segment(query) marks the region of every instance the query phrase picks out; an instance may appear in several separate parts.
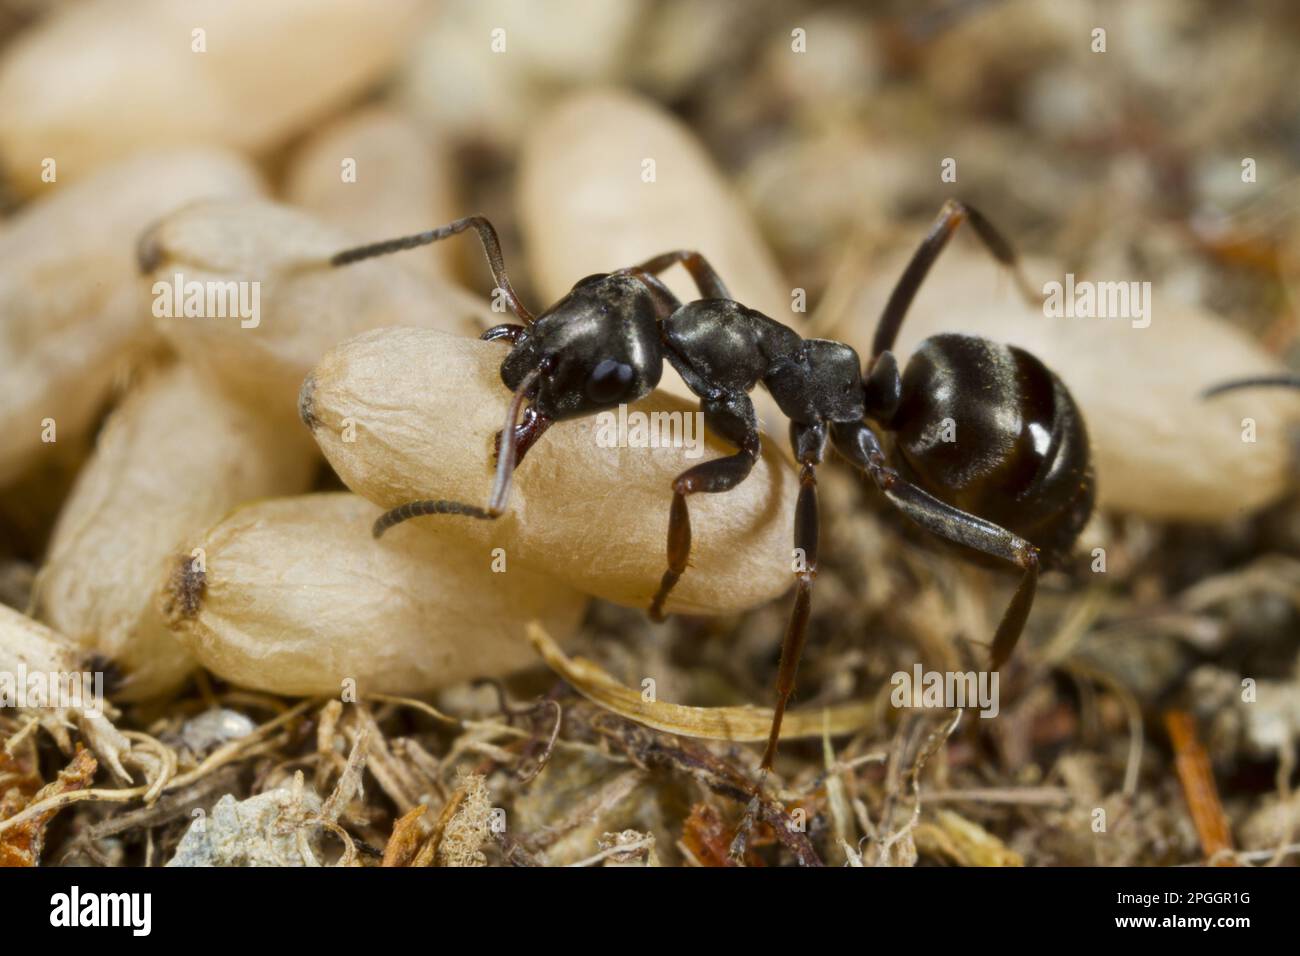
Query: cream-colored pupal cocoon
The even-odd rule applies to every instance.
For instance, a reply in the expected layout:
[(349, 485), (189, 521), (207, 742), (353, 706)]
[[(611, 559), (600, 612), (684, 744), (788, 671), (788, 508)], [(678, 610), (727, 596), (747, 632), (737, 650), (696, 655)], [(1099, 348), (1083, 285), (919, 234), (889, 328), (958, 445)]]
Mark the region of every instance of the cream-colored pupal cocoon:
[(112, 659), (126, 675), (119, 697), (136, 700), (172, 689), (194, 667), (191, 657), (168, 634), (154, 607), (154, 597), (165, 568), (177, 551), (192, 553), (202, 532), (237, 505), (255, 498), (299, 493), (309, 486), (318, 458), (296, 422), (257, 411), (229, 399), (199, 373), (181, 364), (152, 374), (110, 418), (60, 515), (37, 586), (37, 615), (87, 649)]
[(512, 154), (538, 112), (564, 89), (615, 80), (629, 63), (628, 48), (634, 42), (640, 51), (644, 0), (620, 0), (614, 3), (593, 3), (588, 0), (549, 0), (545, 3), (511, 2), (484, 3), (480, 0), (438, 0), (438, 15), (429, 19), (427, 28), (413, 36), (411, 52), (397, 86), (397, 96), (430, 126), (457, 140), (486, 143)]
[[(1019, 299), (1011, 279), (979, 249), (960, 247), (974, 240), (960, 236), (937, 262), (907, 316), (895, 351), (903, 363), (922, 339), (941, 332), (964, 332), (1027, 348), (1062, 378), (1084, 413), (1094, 455), (1100, 506), (1159, 519), (1215, 522), (1243, 515), (1274, 500), (1295, 484), (1297, 464), (1292, 457), (1292, 432), (1300, 420), (1300, 394), (1280, 389), (1254, 389), (1203, 399), (1204, 389), (1232, 378), (1281, 372), (1277, 363), (1246, 335), (1211, 314), (1150, 285), (1150, 301), (1140, 292), (1146, 316), (1138, 315), (1132, 296), (1127, 316), (1107, 318), (1051, 316)], [(873, 268), (874, 277), (841, 316), (819, 316), (819, 331), (867, 351), (877, 319), (906, 261), (899, 259)], [(1049, 262), (1034, 259), (1024, 267), (1035, 290), (1059, 282), (1062, 296), (1068, 291), (1064, 270)], [(1074, 302), (1079, 303), (1082, 283), (1137, 278), (1130, 276), (1077, 275)]]
[(343, 0), (191, 0), (135, 0), (127, 17), (116, 0), (88, 0), (65, 6), (18, 38), (0, 61), (0, 157), (12, 184), (28, 193), (42, 189), (43, 160), (56, 160), (59, 179), (80, 177), (99, 166), (135, 152), (191, 144), (223, 145), (243, 151), (261, 151), (310, 126), (384, 75), (398, 60), (420, 9), (420, 0), (390, 0), (379, 6)]
[(212, 672), (238, 684), (276, 693), (337, 695), (350, 689), (358, 693), (418, 694), (470, 679), (501, 676), (538, 662), (524, 634), (528, 621), (537, 620), (550, 632), (567, 639), (579, 624), (587, 598), (511, 556), (493, 555), (456, 524), (374, 540), (369, 529), (382, 510), (359, 496), (340, 492), (263, 501), (240, 509), (208, 531), (200, 543), (207, 556), (206, 569), (198, 572), (186, 555), (178, 556), (159, 604), (176, 636)]
[(218, 149), (172, 150), (117, 164), (79, 183), (48, 185), (49, 196), (33, 201), (0, 229), (0, 367), (4, 368), (0, 402), (0, 485), (14, 479), (53, 442), (82, 434), (102, 402), (120, 361), (129, 351), (149, 345), (149, 304), (139, 284), (134, 245), (143, 228), (175, 208), (203, 197), (248, 197), (260, 192), (259, 178), (248, 162)]
[[(659, 391), (628, 408), (622, 429), (616, 412), (557, 423), (544, 434), (517, 469), (507, 513), (494, 522), (451, 516), (423, 517), (389, 531), (385, 538), (433, 532), (439, 523), (457, 523), (482, 546), (495, 546), (591, 594), (633, 607), (647, 607), (666, 567), (666, 539), (673, 477), (697, 463), (735, 452), (712, 436), (692, 449), (702, 424), (690, 403)], [(502, 427), (510, 396), (499, 376), (504, 346), (425, 330), (387, 329), (367, 333), (331, 351), (303, 385), (300, 411), (336, 471), (351, 489), (388, 508), (419, 498), (448, 498), (483, 506), (493, 479), (493, 437)], [(751, 607), (777, 597), (792, 584), (792, 526), (797, 477), (768, 443), (748, 479), (726, 494), (696, 494), (689, 499), (693, 536), (691, 564), (667, 602), (670, 612), (719, 613)], [(670, 435), (666, 427), (646, 429), (653, 412), (673, 416), (680, 447), (643, 447), (649, 434)]]
[[(690, 131), (659, 106), (624, 91), (603, 90), (573, 95), (543, 117), (530, 133), (523, 156), (519, 197), (521, 223), (527, 244), (530, 271), (542, 295), (553, 302), (586, 275), (618, 269), (675, 249), (696, 249), (708, 258), (737, 300), (784, 321), (791, 317), (791, 296), (753, 222), (702, 146)], [(701, 297), (687, 274), (677, 266), (663, 278), (682, 300)]]
[[(285, 187), (285, 199), (338, 226), (360, 243), (393, 238), (427, 230), (463, 215), (456, 202), (450, 159), (443, 147), (407, 114), (379, 105), (348, 114), (312, 135), (292, 157)], [(426, 275), (448, 275), (457, 248), (444, 242), (402, 253), (402, 262)]]
[[(792, 311), (793, 298), (752, 219), (694, 134), (657, 104), (622, 91), (600, 90), (571, 96), (535, 124), (524, 149), (519, 190), (519, 216), (526, 243), (530, 273), (542, 297), (553, 303), (586, 275), (628, 267), (662, 253), (682, 249), (699, 251), (706, 257), (736, 300), (797, 328), (803, 315)], [(753, 397), (761, 425), (773, 435), (785, 435), (785, 420), (765, 390), (756, 390)], [(702, 296), (680, 264), (661, 274), (663, 279), (683, 303)], [(662, 387), (680, 396), (691, 397), (676, 373), (668, 367)]]
[(358, 244), (355, 237), (304, 212), (268, 202), (197, 203), (164, 219), (141, 240), (140, 254), (154, 298), (155, 324), (186, 360), (211, 372), (234, 396), (278, 414), (292, 414), (302, 379), (330, 347), (365, 330), (389, 325), (417, 325), (473, 334), (502, 320), (483, 300), (448, 282), (421, 277), (394, 255), (337, 267), (329, 265), (331, 255)]

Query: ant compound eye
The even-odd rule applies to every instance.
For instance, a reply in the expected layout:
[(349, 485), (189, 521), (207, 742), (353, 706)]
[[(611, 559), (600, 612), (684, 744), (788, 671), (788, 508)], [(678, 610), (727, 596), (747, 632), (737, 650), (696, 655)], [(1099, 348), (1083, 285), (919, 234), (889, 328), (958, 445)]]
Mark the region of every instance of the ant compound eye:
[(591, 400), (599, 403), (612, 402), (625, 394), (634, 377), (634, 370), (630, 365), (610, 359), (605, 359), (598, 363), (589, 375), (586, 385), (586, 393)]

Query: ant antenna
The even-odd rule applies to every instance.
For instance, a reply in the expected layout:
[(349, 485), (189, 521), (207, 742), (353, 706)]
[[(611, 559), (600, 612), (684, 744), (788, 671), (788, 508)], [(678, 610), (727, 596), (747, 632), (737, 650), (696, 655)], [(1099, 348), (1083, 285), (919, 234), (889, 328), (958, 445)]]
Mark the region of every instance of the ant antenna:
[(531, 325), (536, 318), (519, 300), (507, 276), (498, 236), (494, 228), (486, 218), (477, 215), (463, 218), (438, 228), (415, 234), (343, 250), (330, 258), (330, 266), (339, 267), (363, 260), (428, 245), (472, 228), (477, 232), (498, 289), (509, 307), (526, 325)]
[(371, 534), (378, 539), (390, 528), (413, 518), (436, 514), (454, 514), (486, 520), (495, 519), (504, 513), (509, 496), (511, 481), (517, 458), (517, 443), (516, 426), (522, 406), (530, 390), (543, 371), (540, 365), (526, 375), (513, 395), (507, 412), (493, 485), (486, 508), (449, 500), (423, 499), (405, 503), (381, 515), (374, 523)]
[(1300, 375), (1290, 374), (1258, 376), (1222, 382), (1203, 391), (1201, 397), (1207, 399), (1229, 391), (1255, 387), (1287, 387), (1300, 389)]

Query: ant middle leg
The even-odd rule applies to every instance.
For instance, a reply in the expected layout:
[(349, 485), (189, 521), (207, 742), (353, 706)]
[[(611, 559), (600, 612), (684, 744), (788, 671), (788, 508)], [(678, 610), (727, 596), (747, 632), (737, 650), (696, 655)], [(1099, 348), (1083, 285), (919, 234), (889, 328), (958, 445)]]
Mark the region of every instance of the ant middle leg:
[(752, 402), (745, 393), (737, 393), (700, 401), (706, 425), (721, 437), (736, 445), (739, 449), (735, 454), (699, 464), (679, 474), (674, 480), (667, 541), (667, 568), (649, 609), (649, 616), (657, 622), (667, 618), (663, 607), (669, 595), (687, 567), (691, 545), (691, 529), (687, 496), (698, 493), (721, 493), (734, 488), (749, 475), (762, 449)]
[(776, 755), (784, 714), (793, 690), (800, 660), (806, 642), (813, 586), (817, 570), (819, 539), (819, 517), (816, 474), (816, 468), (821, 462), (827, 438), (825, 423), (810, 425), (792, 423), (790, 428), (792, 445), (801, 468), (799, 493), (796, 506), (794, 532), (795, 557), (797, 562), (795, 602), (783, 641), (777, 683), (777, 700), (768, 741), (760, 767), (764, 773), (771, 769)]
[(837, 451), (851, 463), (869, 475), (891, 503), (915, 522), (936, 536), (1004, 561), (1021, 572), (1019, 583), (994, 635), (990, 653), (990, 667), (996, 671), (1009, 659), (1022, 633), (1034, 600), (1040, 565), (1040, 550), (1027, 540), (998, 525), (945, 503), (908, 481), (888, 464), (876, 435), (863, 423), (832, 425), (832, 441)]
[(471, 229), (477, 232), (498, 290), (508, 306), (525, 325), (531, 325), (535, 319), (532, 313), (521, 303), (508, 278), (498, 236), (490, 221), (478, 215), (462, 218), (432, 230), (343, 250), (330, 258), (330, 265), (337, 267), (363, 260), (406, 250), (433, 243)]
[(1042, 301), (1020, 269), (1018, 257), (1012, 245), (981, 212), (959, 200), (949, 199), (944, 204), (929, 231), (898, 281), (879, 319), (872, 346), (872, 358), (892, 349), (907, 311), (935, 261), (947, 245), (957, 228), (964, 222), (968, 222), (991, 255), (1011, 271), (1018, 290), (1029, 304), (1036, 306)]

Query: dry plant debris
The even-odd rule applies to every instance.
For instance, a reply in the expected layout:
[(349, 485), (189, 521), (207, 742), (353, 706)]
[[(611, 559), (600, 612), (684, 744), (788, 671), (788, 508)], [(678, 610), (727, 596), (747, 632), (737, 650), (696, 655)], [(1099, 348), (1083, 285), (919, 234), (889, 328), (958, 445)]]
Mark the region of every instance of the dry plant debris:
[[(0, 6), (0, 769), (0, 862), (7, 865), (690, 866), (1294, 865), (1300, 858), (1300, 522), (1294, 393), (1256, 390), (1200, 400), (1216, 379), (1296, 368), (1300, 357), (1300, 230), (1295, 11), (1281, 3), (1253, 12), (1166, 0), (1107, 7), (1107, 53), (1088, 50), (1096, 5), (1024, 0), (956, 5), (932, 18), (905, 5), (635, 0), (611, 4), (390, 0), (383, 15), (346, 0), (142, 0), (128, 25), (110, 0)], [(420, 521), (374, 541), (367, 528), (382, 508), (427, 495), (482, 501), (507, 398), (498, 375), (503, 346), (473, 336), (504, 319), (473, 246), (448, 244), (333, 269), (336, 251), (481, 212), (496, 222), (520, 297), (540, 309), (583, 277), (674, 248), (702, 248), (739, 298), (811, 336), (841, 337), (861, 350), (902, 261), (943, 199), (959, 195), (983, 209), (1027, 253), (1030, 277), (1151, 280), (1152, 324), (1043, 317), (960, 235), (941, 259), (904, 325), (900, 356), (936, 330), (976, 332), (1031, 348), (1062, 376), (1085, 411), (1097, 454), (1102, 505), (1070, 564), (1044, 577), (1026, 638), (1002, 676), (999, 714), (894, 706), (897, 673), (976, 670), (1006, 592), (1005, 581), (934, 550), (855, 479), (828, 466), (819, 475), (825, 527), (807, 650), (778, 763), (759, 793), (757, 763), (786, 608), (795, 484), (777, 413), (760, 391), (765, 453), (739, 490), (694, 503), (695, 552), (662, 628), (642, 613), (662, 570), (671, 477), (690, 463), (679, 448), (600, 448), (589, 419), (555, 425), (519, 472), (510, 513), (497, 523)], [(50, 707), (20, 699), (18, 674), (100, 675), (106, 699)], [(177, 278), (259, 294), (256, 315), (188, 316)], [(694, 412), (674, 372), (636, 412)], [(690, 278), (673, 268), (664, 282), (693, 298)], [(501, 27), (508, 56), (482, 41)]]

